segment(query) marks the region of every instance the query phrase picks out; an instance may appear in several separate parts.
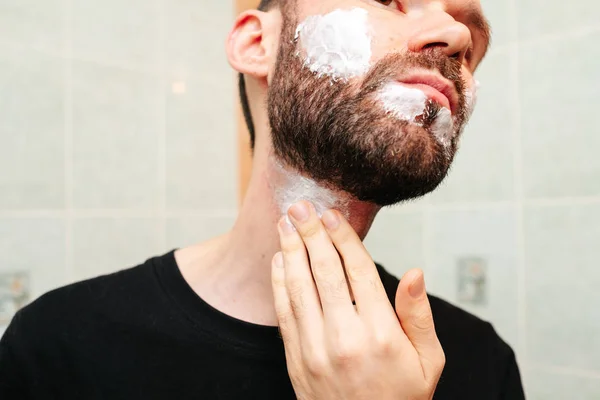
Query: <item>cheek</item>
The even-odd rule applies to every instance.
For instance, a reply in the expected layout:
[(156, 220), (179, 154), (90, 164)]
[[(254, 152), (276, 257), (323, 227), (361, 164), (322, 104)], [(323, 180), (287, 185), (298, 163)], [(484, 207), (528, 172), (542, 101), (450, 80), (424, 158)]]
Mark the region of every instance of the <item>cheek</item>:
[(346, 9), (338, 9), (322, 15), (314, 15), (306, 17), (298, 26), (295, 32), (295, 39), (299, 42), (300, 56), (303, 60), (306, 67), (318, 75), (328, 75), (335, 79), (347, 79), (364, 76), (373, 65), (390, 53), (404, 51), (406, 47), (405, 35), (400, 24), (385, 17), (387, 13), (369, 11), (363, 8), (357, 7)]
[(385, 11), (384, 14), (374, 12), (370, 13), (369, 21), (371, 26), (372, 44), (372, 57), (371, 61), (373, 65), (390, 54), (395, 53), (404, 53), (407, 49), (407, 44), (409, 27), (407, 23), (397, 16), (390, 18), (389, 11)]

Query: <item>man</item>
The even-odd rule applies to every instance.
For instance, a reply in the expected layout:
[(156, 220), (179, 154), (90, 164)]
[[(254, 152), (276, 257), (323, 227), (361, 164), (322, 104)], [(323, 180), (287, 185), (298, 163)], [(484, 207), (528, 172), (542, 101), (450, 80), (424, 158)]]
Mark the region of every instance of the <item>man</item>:
[(4, 399), (50, 398), (163, 399), (196, 398), (217, 399), (520, 399), (524, 397), (514, 353), (489, 324), (435, 297), (427, 296), (422, 271), (412, 269), (399, 281), (371, 260), (362, 243), (379, 208), (423, 195), (436, 188), (445, 177), (457, 148), (459, 137), (473, 107), (476, 86), (473, 75), (488, 46), (490, 32), (476, 0), (347, 0), (270, 0), (238, 17), (227, 42), (228, 59), (240, 75), (241, 98), (252, 139), (254, 165), (248, 192), (234, 228), (224, 236), (150, 260), (137, 267), (51, 291), (17, 314), (2, 339), (0, 350), (0, 397)]

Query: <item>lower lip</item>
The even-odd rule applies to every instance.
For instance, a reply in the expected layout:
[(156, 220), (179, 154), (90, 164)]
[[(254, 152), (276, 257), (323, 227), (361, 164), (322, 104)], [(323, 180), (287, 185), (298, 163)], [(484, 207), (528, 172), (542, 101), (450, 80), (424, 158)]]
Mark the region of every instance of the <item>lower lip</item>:
[(399, 82), (402, 85), (408, 88), (417, 89), (422, 91), (429, 99), (450, 110), (451, 110), (450, 103), (447, 97), (439, 91), (431, 86), (424, 84), (411, 84)]

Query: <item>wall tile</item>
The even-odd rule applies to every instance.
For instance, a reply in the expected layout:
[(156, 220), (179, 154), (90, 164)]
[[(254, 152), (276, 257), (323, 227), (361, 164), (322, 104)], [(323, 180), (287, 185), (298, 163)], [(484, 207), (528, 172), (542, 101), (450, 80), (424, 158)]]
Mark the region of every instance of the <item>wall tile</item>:
[(492, 50), (515, 40), (516, 40), (516, 33), (512, 29), (511, 11), (510, 10), (511, 0), (481, 0), (481, 4), (484, 14), (491, 24), (492, 32)]
[(4, 0), (0, 2), (0, 41), (5, 40), (15, 43), (56, 52), (62, 52), (64, 45), (64, 0)]
[(228, 232), (233, 226), (237, 215), (233, 213), (230, 215), (225, 215), (206, 217), (173, 217), (167, 219), (166, 231), (167, 249), (171, 249), (180, 248), (208, 240)]
[(518, 26), (520, 39), (528, 39), (537, 37), (546, 34), (555, 34), (567, 31), (577, 30), (583, 27), (598, 27), (598, 20), (597, 16), (600, 12), (600, 3), (592, 0), (570, 2), (566, 8), (564, 2), (557, 0), (545, 1), (547, 0), (520, 0), (516, 2), (518, 14)]
[(73, 258), (75, 278), (79, 280), (109, 273), (135, 266), (154, 256), (162, 254), (160, 225), (157, 219), (149, 218), (78, 218), (73, 221)]
[(52, 289), (64, 285), (67, 281), (65, 262), (65, 220), (55, 218), (41, 219), (29, 218), (25, 219), (9, 218), (0, 220), (0, 272), (25, 272), (29, 273), (32, 300)]
[[(516, 228), (516, 217), (513, 209), (495, 209), (493, 210), (437, 211), (433, 213), (431, 230), (432, 240), (429, 249), (432, 264), (428, 267), (430, 271), (428, 283), (428, 290), (492, 323), (501, 336), (515, 348), (517, 344), (517, 283)], [(481, 258), (486, 265), (485, 302), (481, 304), (473, 304), (459, 301), (459, 264), (463, 259)]]
[(209, 76), (213, 79), (227, 85), (233, 78), (232, 70), (227, 63), (225, 44), (227, 36), (233, 25), (234, 16), (234, 2), (212, 2), (192, 0), (177, 0), (173, 1), (165, 1), (165, 61), (169, 70), (177, 79), (187, 79), (195, 77)]
[(73, 79), (74, 193), (74, 204), (76, 208), (151, 208), (157, 206), (158, 192), (158, 159), (159, 143), (158, 136), (161, 129), (161, 85), (160, 80), (133, 72), (99, 66), (75, 61), (73, 68)]
[(478, 70), (475, 77), (482, 83), (478, 95), (478, 104), (470, 122), (465, 131), (461, 140), (461, 146), (447, 181), (431, 196), (434, 204), (453, 202), (504, 201), (512, 199), (514, 195), (513, 166), (513, 133), (516, 127), (513, 86), (510, 75), (510, 47), (502, 51), (491, 53)]
[(413, 268), (425, 269), (425, 257), (423, 251), (423, 212), (419, 209), (410, 209), (384, 208), (377, 216), (371, 229), (364, 242), (373, 259), (384, 267), (388, 271), (399, 278), (407, 271)]
[(170, 86), (166, 88), (167, 92), (167, 207), (174, 209), (206, 209), (235, 210), (237, 205), (237, 156), (234, 112), (232, 90), (228, 90), (233, 81), (226, 84), (208, 80), (179, 82), (180, 88)]
[(563, 400), (567, 399), (588, 400), (595, 400), (600, 398), (600, 378), (572, 375), (535, 370), (527, 372), (528, 379), (526, 389), (527, 400)]
[[(596, 77), (600, 67), (600, 32), (573, 40), (569, 39), (522, 47), (520, 53), (520, 72), (522, 117), (521, 122), (523, 142), (524, 191), (529, 198), (600, 195), (600, 160), (597, 150), (600, 146), (600, 136), (591, 132), (597, 132), (597, 94), (600, 90), (600, 80)], [(570, 7), (562, 7), (566, 13)]]
[(72, 2), (72, 42), (73, 54), (77, 57), (89, 58), (105, 63), (124, 65), (146, 68), (159, 66), (160, 60), (160, 9), (157, 4), (158, 0), (77, 0)]
[(61, 208), (64, 204), (64, 69), (62, 60), (27, 50), (17, 50), (11, 47), (0, 46), (0, 87), (3, 94), (0, 98), (0, 139), (2, 143), (0, 147), (0, 208), (6, 209)]
[(600, 204), (582, 206), (534, 208), (526, 207), (525, 220), (526, 261), (528, 357), (534, 362), (562, 366), (600, 370), (600, 342), (598, 338), (600, 331), (600, 291), (600, 273), (598, 269), (598, 238), (600, 238)]

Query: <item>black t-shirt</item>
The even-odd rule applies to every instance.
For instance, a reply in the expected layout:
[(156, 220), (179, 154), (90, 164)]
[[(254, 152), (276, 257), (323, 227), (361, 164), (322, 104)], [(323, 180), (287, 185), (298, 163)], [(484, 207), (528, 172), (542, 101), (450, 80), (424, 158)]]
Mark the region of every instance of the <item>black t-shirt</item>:
[[(283, 343), (276, 327), (256, 325), (233, 318), (215, 309), (201, 299), (185, 281), (175, 261), (174, 251), (163, 256), (153, 258), (136, 267), (67, 286), (48, 293), (17, 313), (0, 342), (0, 400), (20, 399), (145, 399), (294, 399), (295, 395), (287, 373)], [(430, 297), (437, 333), (445, 351), (447, 362), (434, 399), (518, 400), (524, 398), (520, 376), (513, 351), (496, 333), (491, 325), (435, 297)], [(398, 280), (378, 265), (380, 275), (393, 306)]]

